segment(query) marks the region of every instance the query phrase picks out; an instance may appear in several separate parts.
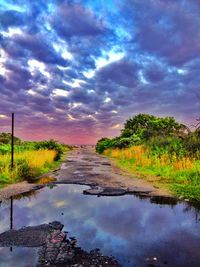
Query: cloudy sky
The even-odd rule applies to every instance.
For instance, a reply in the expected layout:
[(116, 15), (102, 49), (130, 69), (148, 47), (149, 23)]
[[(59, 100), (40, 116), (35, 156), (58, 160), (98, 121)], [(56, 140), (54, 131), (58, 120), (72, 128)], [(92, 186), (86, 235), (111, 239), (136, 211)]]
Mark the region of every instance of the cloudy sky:
[(102, 136), (114, 136), (119, 134), (125, 120), (131, 116), (142, 112), (162, 116), (175, 116), (177, 120), (190, 125), (200, 114), (200, 0), (76, 0), (72, 1), (52, 0), (0, 0), (0, 131), (10, 131), (10, 112), (16, 112), (16, 134), (25, 139), (41, 139), (54, 138), (67, 143), (93, 143)]

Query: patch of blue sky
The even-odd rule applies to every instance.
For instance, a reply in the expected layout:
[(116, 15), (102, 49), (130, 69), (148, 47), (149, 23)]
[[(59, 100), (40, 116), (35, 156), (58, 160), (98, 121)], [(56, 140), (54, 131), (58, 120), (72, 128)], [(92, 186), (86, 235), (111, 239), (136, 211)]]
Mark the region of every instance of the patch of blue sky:
[(122, 27), (120, 26), (118, 27), (117, 27), (115, 31), (117, 35), (120, 39), (121, 40), (122, 39), (123, 40), (127, 40), (127, 41), (132, 39), (132, 35)]
[(116, 3), (118, 1), (110, 0), (88, 0), (84, 2), (86, 7), (91, 9), (95, 11), (95, 13), (101, 13), (103, 11), (113, 13), (118, 13), (118, 9)]
[(10, 2), (6, 0), (0, 0), (0, 10), (4, 11), (11, 10), (17, 11), (20, 12), (25, 12), (26, 10), (26, 6), (21, 5), (17, 5)]

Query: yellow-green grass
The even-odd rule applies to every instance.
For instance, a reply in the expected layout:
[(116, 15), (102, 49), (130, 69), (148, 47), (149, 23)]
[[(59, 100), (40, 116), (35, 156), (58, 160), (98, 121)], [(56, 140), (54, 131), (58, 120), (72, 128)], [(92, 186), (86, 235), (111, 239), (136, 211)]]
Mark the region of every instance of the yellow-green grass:
[(157, 186), (168, 189), (174, 194), (193, 200), (197, 200), (200, 201), (200, 159), (197, 158), (187, 157), (178, 158), (175, 153), (169, 154), (163, 154), (162, 156), (154, 155), (151, 152), (147, 147), (139, 145), (141, 146), (133, 146), (129, 148), (121, 149), (109, 149), (104, 151), (104, 155), (111, 157), (115, 159), (117, 165), (123, 169), (135, 174), (142, 178), (147, 180)]
[(45, 150), (40, 150), (26, 151), (15, 153), (14, 158), (14, 167), (12, 171), (11, 168), (11, 163), (10, 154), (0, 155), (0, 185), (4, 184), (13, 183), (24, 180), (31, 180), (35, 177), (43, 173), (48, 172), (51, 168), (55, 166), (55, 161), (54, 161), (57, 155), (57, 152), (53, 150), (49, 150), (43, 149)]

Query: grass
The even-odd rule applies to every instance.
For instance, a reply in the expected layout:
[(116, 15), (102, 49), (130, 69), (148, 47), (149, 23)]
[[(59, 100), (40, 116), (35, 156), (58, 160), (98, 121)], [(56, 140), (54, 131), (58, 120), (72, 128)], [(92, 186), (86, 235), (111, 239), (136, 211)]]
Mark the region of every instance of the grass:
[(154, 155), (150, 149), (142, 145), (138, 145), (127, 148), (121, 149), (108, 149), (104, 151), (104, 155), (111, 157), (115, 159), (118, 166), (132, 173), (137, 174), (144, 179), (148, 180), (154, 184), (167, 189), (171, 191), (174, 195), (181, 196), (188, 199), (200, 201), (200, 159), (192, 157), (186, 156), (179, 157), (174, 153), (164, 153), (161, 155), (155, 154)]
[(47, 172), (52, 168), (56, 167), (59, 163), (54, 161), (58, 153), (54, 150), (49, 150), (45, 149), (43, 150), (35, 150), (31, 151), (31, 150), (19, 152), (15, 153), (15, 163), (14, 168), (11, 172), (10, 159), (10, 154), (8, 154), (0, 155), (0, 183), (2, 184), (6, 184), (18, 182), (24, 180), (32, 181), (33, 179), (39, 175)]

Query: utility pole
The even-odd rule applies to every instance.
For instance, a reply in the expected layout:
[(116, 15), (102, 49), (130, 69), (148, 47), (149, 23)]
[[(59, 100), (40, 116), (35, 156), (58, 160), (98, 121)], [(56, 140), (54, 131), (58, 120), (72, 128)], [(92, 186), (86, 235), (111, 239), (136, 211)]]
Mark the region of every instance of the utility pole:
[(14, 166), (14, 113), (12, 113), (12, 127), (11, 142), (11, 170), (13, 170)]
[[(14, 113), (12, 113), (12, 122), (11, 129), (12, 127), (11, 132), (11, 169), (13, 172), (14, 166)], [(11, 197), (10, 200), (10, 228), (12, 231), (13, 227), (13, 197)], [(11, 253), (13, 250), (13, 249), (11, 246), (10, 249)]]

